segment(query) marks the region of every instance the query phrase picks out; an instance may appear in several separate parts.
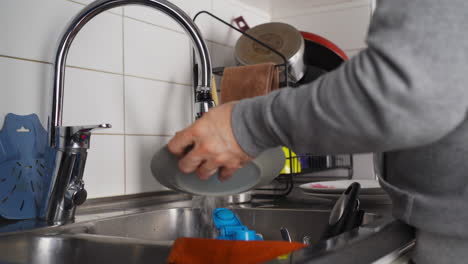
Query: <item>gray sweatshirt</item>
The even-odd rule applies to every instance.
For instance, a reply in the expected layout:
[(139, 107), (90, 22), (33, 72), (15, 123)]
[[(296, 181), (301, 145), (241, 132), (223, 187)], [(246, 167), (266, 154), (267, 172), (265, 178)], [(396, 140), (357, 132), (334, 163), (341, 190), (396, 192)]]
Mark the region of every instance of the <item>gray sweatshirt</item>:
[(279, 145), (287, 146), (300, 153), (310, 152), (316, 154), (386, 152), (386, 163), (385, 180), (381, 178), (381, 183), (393, 199), (395, 216), (422, 231), (468, 240), (468, 121), (466, 116), (468, 104), (468, 0), (380, 0), (371, 23), (367, 39), (368, 48), (334, 71), (327, 74), (312, 83), (296, 89), (283, 89), (265, 96), (244, 100), (238, 103), (233, 110), (232, 122), (234, 135), (243, 149), (254, 157), (267, 148)]

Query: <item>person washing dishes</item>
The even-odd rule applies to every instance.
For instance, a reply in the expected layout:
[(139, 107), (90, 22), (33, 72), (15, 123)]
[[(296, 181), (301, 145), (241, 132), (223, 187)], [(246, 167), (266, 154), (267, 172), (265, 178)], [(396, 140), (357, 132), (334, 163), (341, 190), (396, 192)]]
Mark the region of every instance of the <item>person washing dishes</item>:
[[(386, 152), (385, 179), (381, 179), (381, 184), (393, 199), (393, 215), (415, 228), (417, 241), (413, 255), (414, 262), (418, 264), (466, 263), (468, 258), (468, 38), (468, 0), (379, 0), (372, 20), (367, 39), (368, 48), (363, 51), (337, 69), (302, 87), (275, 91), (267, 95), (225, 104), (214, 108), (186, 129), (177, 133), (168, 144), (169, 151), (180, 157), (179, 168), (187, 173), (196, 171), (200, 179), (207, 179), (218, 170), (222, 179), (227, 179), (238, 169), (268, 148), (284, 145), (299, 153), (311, 152), (318, 154)], [(195, 147), (184, 156), (184, 149), (193, 143)]]

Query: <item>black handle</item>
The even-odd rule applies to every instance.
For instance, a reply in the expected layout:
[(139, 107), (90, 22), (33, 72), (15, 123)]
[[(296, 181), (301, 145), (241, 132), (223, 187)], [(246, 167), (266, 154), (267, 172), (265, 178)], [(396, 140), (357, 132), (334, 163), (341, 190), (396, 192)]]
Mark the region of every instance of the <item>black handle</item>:
[(361, 225), (364, 215), (364, 211), (360, 210), (359, 205), (359, 201), (358, 197), (360, 189), (360, 184), (354, 181), (341, 196), (336, 203), (330, 215), (330, 218), (328, 226), (322, 236), (322, 239), (327, 239), (348, 231), (357, 227)]

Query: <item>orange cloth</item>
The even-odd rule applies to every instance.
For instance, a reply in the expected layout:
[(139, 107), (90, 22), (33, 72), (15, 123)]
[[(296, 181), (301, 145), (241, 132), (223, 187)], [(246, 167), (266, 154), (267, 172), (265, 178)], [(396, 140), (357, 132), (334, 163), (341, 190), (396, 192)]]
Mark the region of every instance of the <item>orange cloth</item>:
[(294, 242), (291, 243), (282, 241), (239, 241), (193, 238), (178, 238), (173, 245), (167, 264), (172, 264), (252, 264), (265, 262), (274, 258), (305, 247), (305, 244)]
[(265, 95), (274, 90), (279, 89), (279, 79), (278, 70), (273, 63), (266, 63), (260, 64), (246, 66), (230, 67), (225, 68), (221, 84), (221, 104), (229, 102), (257, 96)]

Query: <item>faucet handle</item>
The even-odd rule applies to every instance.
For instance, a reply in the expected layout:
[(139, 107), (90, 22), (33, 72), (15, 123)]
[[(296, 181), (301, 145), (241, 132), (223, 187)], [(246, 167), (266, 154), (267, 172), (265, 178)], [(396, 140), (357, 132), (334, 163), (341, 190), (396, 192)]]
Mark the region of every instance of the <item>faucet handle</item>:
[(98, 129), (103, 129), (112, 128), (111, 124), (100, 124), (98, 125), (76, 126), (62, 126), (55, 128), (59, 131), (55, 134), (59, 136), (59, 147), (63, 148), (74, 149), (89, 149), (91, 133), (91, 131)]
[(75, 134), (80, 133), (88, 133), (92, 131), (92, 130), (101, 129), (105, 129), (112, 128), (112, 125), (110, 124), (99, 124), (97, 125), (78, 126), (73, 126), (72, 128), (76, 130)]

